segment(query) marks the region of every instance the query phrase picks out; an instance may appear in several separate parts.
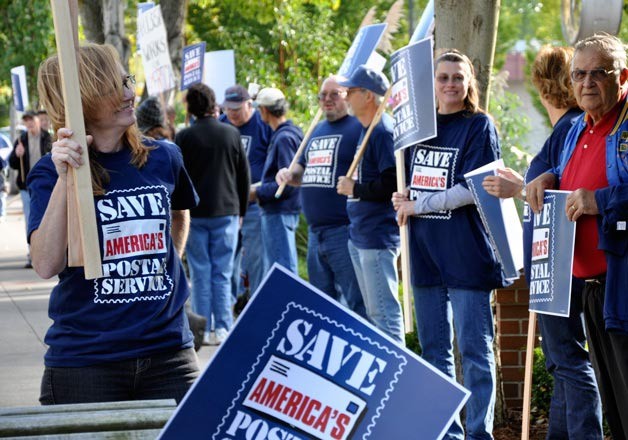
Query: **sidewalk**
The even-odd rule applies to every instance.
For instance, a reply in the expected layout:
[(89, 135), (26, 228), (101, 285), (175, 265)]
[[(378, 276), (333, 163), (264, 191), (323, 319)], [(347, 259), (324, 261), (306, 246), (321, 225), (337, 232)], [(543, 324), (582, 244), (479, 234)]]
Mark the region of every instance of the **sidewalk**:
[[(31, 269), (25, 269), (27, 250), (25, 235), (25, 229), (20, 196), (14, 195), (8, 197), (7, 220), (0, 224), (0, 407), (29, 406), (39, 405), (38, 399), (41, 378), (44, 366), (42, 361), (47, 347), (43, 342), (46, 331), (52, 322), (47, 315), (49, 294), (58, 279), (43, 280)], [(217, 347), (204, 347), (198, 352), (199, 365), (202, 371)]]

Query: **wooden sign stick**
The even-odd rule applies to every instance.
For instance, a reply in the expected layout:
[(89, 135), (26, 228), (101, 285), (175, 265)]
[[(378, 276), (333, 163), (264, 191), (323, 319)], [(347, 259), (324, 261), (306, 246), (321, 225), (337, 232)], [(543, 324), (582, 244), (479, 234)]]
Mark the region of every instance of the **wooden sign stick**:
[[(413, 330), (413, 312), (410, 294), (411, 290), (410, 279), (411, 273), (410, 268), (408, 225), (407, 222), (405, 226), (400, 226), (400, 243), (401, 269), (403, 296), (403, 311), (405, 332), (410, 334)], [(400, 149), (395, 152), (396, 162), (397, 192), (403, 193), (406, 187), (405, 170), (404, 149)]]
[(524, 387), (522, 417), (522, 429), (521, 440), (529, 440), (531, 392), (533, 379), (533, 369), (534, 353), (536, 333), (536, 312), (529, 312), (529, 319), (527, 339), (526, 358), (525, 366)]
[[(288, 169), (292, 171), (298, 162), (299, 158), (302, 154), (313, 131), (320, 120), (322, 116), (323, 112), (320, 106), (317, 112), (301, 142), (292, 160)], [(286, 186), (286, 183), (280, 185), (275, 194), (275, 198), (280, 198)]]
[[(84, 147), (82, 153), (83, 165), (76, 169), (71, 178), (74, 182), (76, 196), (68, 193), (68, 200), (72, 197), (76, 197), (79, 214), (78, 218), (80, 235), (82, 240), (82, 249), (84, 262), (85, 278), (90, 279), (102, 277), (102, 270), (99, 241), (97, 229), (87, 143), (80, 95), (78, 69), (69, 4), (67, 0), (51, 0), (56, 39), (62, 82), (62, 89), (66, 112), (66, 124), (73, 132), (72, 138)], [(68, 243), (72, 237), (68, 236)]]
[(352, 177), (361, 159), (365, 152), (368, 141), (372, 132), (374, 128), (379, 122), (388, 104), (388, 100), (391, 94), (392, 88), (388, 88), (383, 98), (381, 103), (376, 112), (370, 124), (359, 148), (355, 156), (353, 161), (346, 174), (347, 177)]

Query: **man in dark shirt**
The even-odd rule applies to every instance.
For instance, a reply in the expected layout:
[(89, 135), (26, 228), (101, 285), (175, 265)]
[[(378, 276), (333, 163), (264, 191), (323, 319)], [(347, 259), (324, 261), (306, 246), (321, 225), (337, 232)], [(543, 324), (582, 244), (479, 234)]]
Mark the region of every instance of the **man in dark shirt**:
[[(221, 343), (226, 337), (233, 322), (231, 310), (231, 278), (240, 220), (246, 214), (250, 181), (248, 160), (237, 129), (219, 122), (212, 116), (215, 103), (215, 93), (205, 84), (195, 84), (189, 89), (185, 99), (188, 112), (196, 118), (194, 125), (177, 133), (175, 141), (181, 149), (185, 165), (200, 198), (200, 204), (191, 210), (191, 223), (186, 249), (192, 284), (192, 301), (195, 312), (208, 318), (205, 343)], [(214, 320), (215, 340), (210, 340), (210, 334), (212, 315)]]

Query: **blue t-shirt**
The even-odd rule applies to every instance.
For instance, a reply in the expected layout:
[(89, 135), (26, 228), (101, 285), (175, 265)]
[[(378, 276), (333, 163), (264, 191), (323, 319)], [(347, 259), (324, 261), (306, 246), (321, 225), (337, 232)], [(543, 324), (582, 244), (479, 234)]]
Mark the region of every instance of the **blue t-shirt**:
[(304, 214), (308, 224), (313, 230), (317, 230), (332, 226), (349, 225), (349, 220), (346, 209), (346, 197), (337, 193), (336, 186), (339, 177), (345, 175), (354, 158), (357, 144), (362, 132), (362, 126), (356, 118), (351, 116), (346, 116), (338, 120), (332, 122), (325, 120), (317, 125), (299, 162), (304, 168), (301, 189), (301, 197)]
[(296, 127), (290, 119), (278, 126), (271, 137), (263, 172), (262, 183), (257, 189), (257, 197), (264, 214), (299, 214), (301, 207), (299, 189), (291, 186), (286, 186), (279, 199), (275, 198), (275, 194), (278, 188), (275, 177), (279, 169), (289, 166), (303, 138), (303, 134), (300, 128)]
[[(546, 140), (540, 152), (533, 158), (525, 175), (525, 183), (527, 184), (543, 173), (557, 167), (560, 163), (560, 155), (563, 149), (567, 134), (573, 125), (577, 117), (583, 113), (580, 109), (574, 108), (566, 112), (556, 123), (551, 134)], [(525, 271), (526, 280), (530, 281), (531, 250), (534, 214), (527, 203), (524, 205), (523, 224), (524, 273)]]
[[(242, 144), (247, 154), (250, 170), (251, 185), (261, 181), (268, 147), (272, 133), (272, 130), (269, 125), (262, 121), (259, 111), (254, 111), (248, 122), (237, 128), (240, 132)], [(225, 115), (221, 115), (220, 121), (232, 125)]]
[[(94, 197), (95, 210), (102, 262), (103, 278), (86, 281), (83, 268), (67, 267), (59, 274), (59, 281), (52, 291), (49, 304), (49, 317), (54, 321), (44, 340), (49, 347), (44, 362), (49, 367), (77, 367), (144, 356), (194, 346), (184, 307), (189, 291), (183, 267), (171, 240), (171, 211), (189, 209), (196, 205), (198, 198), (185, 169), (179, 148), (171, 142), (146, 140), (146, 145), (154, 147), (150, 152), (146, 164), (140, 169), (130, 164), (131, 154), (128, 148), (112, 154), (91, 153), (109, 173), (111, 180), (105, 187), (105, 195)], [(45, 155), (28, 175), (28, 185), (31, 196), (31, 211), (28, 236), (39, 227), (57, 179), (56, 171), (50, 155)]]
[[(475, 205), (467, 205), (459, 208), (410, 217), (410, 250), (413, 286), (442, 286), (450, 288), (489, 290), (503, 285), (501, 270)], [(437, 137), (412, 148), (409, 162), (406, 167), (411, 199), (416, 199), (419, 192), (434, 192), (443, 191), (461, 183), (466, 186), (464, 174), (499, 158), (500, 150), (497, 132), (491, 119), (483, 113), (470, 114), (466, 111), (437, 116)]]
[[(359, 249), (387, 249), (400, 247), (399, 228), (397, 224), (394, 209), (390, 200), (384, 202), (370, 201), (353, 198), (347, 198), (347, 211), (350, 221), (349, 233), (351, 241)], [(356, 170), (358, 183), (368, 183), (378, 178), (383, 171), (396, 166), (394, 154), (393, 139), (393, 126), (392, 119), (388, 114), (384, 114), (381, 120), (373, 129), (367, 144), (365, 152)], [(359, 147), (366, 132), (364, 126), (355, 150)]]

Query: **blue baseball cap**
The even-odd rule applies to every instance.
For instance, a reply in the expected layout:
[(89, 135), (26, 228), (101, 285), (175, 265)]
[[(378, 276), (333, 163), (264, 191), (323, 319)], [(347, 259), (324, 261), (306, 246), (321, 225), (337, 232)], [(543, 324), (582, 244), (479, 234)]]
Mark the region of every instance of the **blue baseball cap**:
[(382, 73), (369, 68), (364, 65), (359, 65), (348, 80), (339, 82), (339, 85), (348, 88), (363, 88), (381, 96), (385, 95), (390, 85), (390, 84), (386, 76)]

